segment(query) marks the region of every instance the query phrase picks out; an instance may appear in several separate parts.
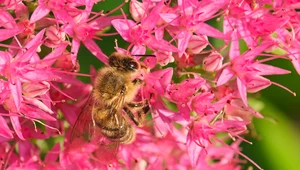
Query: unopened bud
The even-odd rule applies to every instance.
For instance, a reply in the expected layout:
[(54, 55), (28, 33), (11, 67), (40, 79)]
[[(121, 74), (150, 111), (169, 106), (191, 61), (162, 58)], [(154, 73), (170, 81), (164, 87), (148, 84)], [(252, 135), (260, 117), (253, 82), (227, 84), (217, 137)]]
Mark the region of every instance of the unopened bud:
[(208, 56), (204, 58), (203, 62), (203, 66), (204, 70), (208, 71), (209, 72), (218, 71), (222, 66), (223, 57), (218, 53), (213, 53)]
[(195, 54), (197, 54), (201, 52), (208, 44), (208, 40), (207, 36), (201, 35), (202, 36), (194, 35), (190, 38), (190, 39), (187, 47), (189, 52)]
[(270, 80), (260, 76), (247, 76), (247, 80), (248, 80), (246, 85), (247, 87), (247, 91), (249, 92), (254, 93), (266, 88), (272, 84)]
[(46, 36), (47, 38), (45, 42), (45, 45), (51, 48), (54, 48), (61, 44), (61, 42), (65, 41), (65, 36), (66, 36), (65, 32), (61, 31), (60, 29), (55, 26), (50, 26), (47, 30), (46, 32)]
[(145, 16), (145, 8), (144, 3), (142, 3), (136, 0), (131, 0), (130, 3), (130, 12), (132, 17), (136, 22), (140, 22), (142, 17), (143, 17), (144, 14)]
[(45, 82), (24, 82), (22, 85), (22, 92), (24, 96), (30, 97), (34, 97), (45, 94), (50, 88), (50, 84), (49, 83), (44, 81)]

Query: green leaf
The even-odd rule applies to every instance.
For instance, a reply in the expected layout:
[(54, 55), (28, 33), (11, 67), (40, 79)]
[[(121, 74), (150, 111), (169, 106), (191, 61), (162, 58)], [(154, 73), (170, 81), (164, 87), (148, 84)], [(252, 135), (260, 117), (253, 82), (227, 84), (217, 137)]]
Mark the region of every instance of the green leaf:
[[(264, 169), (279, 170), (299, 170), (300, 152), (300, 138), (299, 131), (294, 123), (295, 122), (287, 117), (288, 113), (285, 113), (276, 108), (273, 104), (267, 101), (260, 98), (260, 101), (263, 101), (264, 107), (260, 112), (266, 117), (263, 119), (254, 119), (255, 128), (259, 136), (259, 140), (255, 142), (253, 146), (249, 146), (248, 148), (252, 148), (249, 155), (250, 157)], [(274, 121), (269, 121), (270, 119), (277, 120), (275, 124)], [(254, 152), (256, 156), (252, 158), (253, 152)]]

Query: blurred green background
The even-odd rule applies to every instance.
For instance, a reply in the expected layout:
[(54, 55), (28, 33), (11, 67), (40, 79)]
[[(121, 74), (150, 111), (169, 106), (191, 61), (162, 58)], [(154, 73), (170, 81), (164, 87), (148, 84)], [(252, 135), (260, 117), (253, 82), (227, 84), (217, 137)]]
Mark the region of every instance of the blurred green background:
[[(270, 87), (260, 92), (251, 103), (255, 109), (256, 107), (267, 119), (254, 119), (254, 129), (258, 135), (254, 138), (248, 137), (247, 139), (254, 143), (250, 145), (244, 142), (241, 146), (243, 152), (265, 170), (299, 170), (300, 156), (300, 93), (300, 77), (289, 61), (279, 59), (269, 63), (289, 70), (293, 73), (288, 75), (278, 76), (273, 76), (267, 77), (274, 81), (287, 87), (298, 94), (296, 97), (281, 88), (273, 85)], [(79, 60), (81, 67), (81, 72), (88, 73), (92, 64), (96, 69), (101, 67), (102, 63), (95, 57), (82, 45), (82, 47), (79, 52)], [(116, 37), (120, 47), (124, 47), (126, 43), (118, 36), (112, 37), (102, 37), (104, 40), (97, 42), (105, 54), (110, 55), (114, 50), (114, 41)], [(116, 1), (106, 1), (103, 3), (98, 3), (94, 8), (95, 11), (103, 10), (108, 11), (114, 8), (123, 1), (120, 0)], [(244, 170), (250, 168), (257, 169), (251, 164), (249, 163), (244, 166)], [(128, 14), (128, 4), (122, 7), (124, 11)], [(216, 27), (221, 26), (220, 22), (216, 23), (212, 21), (211, 23)], [(88, 82), (89, 78), (82, 77), (81, 80)], [(122, 13), (119, 10), (113, 14), (118, 15)], [(110, 32), (114, 32), (113, 28)], [(217, 41), (211, 43), (219, 43)]]

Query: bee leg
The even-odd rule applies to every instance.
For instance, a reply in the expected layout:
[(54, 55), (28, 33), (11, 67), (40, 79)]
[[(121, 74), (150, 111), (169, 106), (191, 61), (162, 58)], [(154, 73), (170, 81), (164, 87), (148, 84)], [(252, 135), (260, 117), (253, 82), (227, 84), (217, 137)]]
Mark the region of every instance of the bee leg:
[(140, 122), (138, 121), (133, 113), (130, 109), (131, 108), (125, 107), (123, 109), (126, 113), (128, 116), (133, 122), (136, 126), (140, 126)]
[[(144, 105), (146, 104), (143, 102), (139, 102), (137, 103), (127, 103), (129, 104), (125, 105), (124, 110), (127, 114), (130, 119), (134, 122), (136, 126), (142, 126), (145, 119), (146, 114), (150, 109), (148, 105)], [(131, 108), (135, 108), (136, 111), (137, 109), (137, 115), (135, 116), (131, 110)], [(131, 107), (132, 106), (134, 107)]]
[(142, 84), (143, 81), (140, 79), (137, 78), (132, 81), (132, 82), (134, 85), (138, 85)]
[(142, 102), (144, 101), (140, 102), (133, 102), (127, 103), (128, 106), (132, 108), (141, 108), (146, 105), (146, 102)]

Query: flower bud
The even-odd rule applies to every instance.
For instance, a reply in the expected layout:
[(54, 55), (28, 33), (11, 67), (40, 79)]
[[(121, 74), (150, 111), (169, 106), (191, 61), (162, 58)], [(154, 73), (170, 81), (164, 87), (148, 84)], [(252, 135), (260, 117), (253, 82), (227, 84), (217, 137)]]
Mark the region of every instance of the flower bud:
[(208, 41), (207, 36), (201, 35), (202, 36), (194, 35), (190, 38), (190, 39), (187, 47), (189, 52), (194, 53), (192, 54), (196, 54), (200, 53), (208, 44)]
[(174, 58), (172, 52), (160, 51), (162, 52), (157, 52), (153, 54), (157, 57), (156, 58), (158, 63), (163, 66), (168, 65), (166, 64), (174, 62)]
[(271, 81), (263, 77), (257, 76), (248, 76), (247, 78), (248, 80), (246, 85), (247, 87), (247, 91), (253, 93), (254, 93), (266, 88), (272, 84)]
[(207, 72), (211, 72), (219, 70), (222, 66), (223, 57), (218, 53), (213, 53), (208, 56), (204, 58), (203, 62), (203, 66), (204, 70), (209, 71)]
[(49, 47), (52, 48), (54, 48), (61, 44), (61, 42), (65, 41), (65, 39), (66, 33), (62, 31), (58, 28), (55, 26), (51, 26), (47, 29), (46, 34), (46, 36), (47, 38), (44, 44)]
[(30, 97), (34, 97), (45, 94), (49, 89), (50, 88), (50, 84), (49, 83), (44, 81), (45, 82), (26, 82), (22, 84), (22, 92), (24, 96)]
[(145, 8), (144, 3), (142, 3), (136, 0), (131, 0), (130, 3), (130, 12), (132, 17), (136, 22), (140, 22), (142, 17), (143, 17), (144, 14), (145, 16)]
[(29, 23), (31, 22), (27, 19), (21, 19), (17, 24), (19, 28), (23, 28), (24, 29), (23, 32), (18, 35), (19, 38), (23, 38), (32, 36), (34, 32), (35, 28), (35, 23)]
[(54, 64), (53, 66), (57, 68), (59, 68), (66, 71), (73, 72), (78, 72), (80, 70), (80, 66), (77, 60), (74, 65), (72, 62), (71, 57), (71, 53), (67, 52), (64, 52)]

